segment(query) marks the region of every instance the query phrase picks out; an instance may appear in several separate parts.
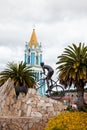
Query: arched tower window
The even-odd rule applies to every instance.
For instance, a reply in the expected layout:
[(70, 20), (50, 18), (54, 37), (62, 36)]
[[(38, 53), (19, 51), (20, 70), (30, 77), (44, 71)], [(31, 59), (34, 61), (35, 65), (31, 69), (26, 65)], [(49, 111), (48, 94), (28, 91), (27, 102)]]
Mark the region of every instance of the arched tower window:
[(37, 51), (36, 56), (36, 63), (38, 66), (39, 60), (39, 55)]
[(30, 47), (28, 50), (28, 64), (30, 64)]

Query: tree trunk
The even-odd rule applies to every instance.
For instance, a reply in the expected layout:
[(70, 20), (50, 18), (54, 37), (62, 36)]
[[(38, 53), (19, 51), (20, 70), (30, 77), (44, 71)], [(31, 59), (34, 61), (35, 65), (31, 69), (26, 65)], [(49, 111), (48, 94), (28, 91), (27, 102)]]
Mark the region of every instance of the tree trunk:
[(78, 110), (82, 110), (81, 109), (84, 105), (84, 87), (83, 83), (80, 82), (80, 83), (77, 88), (77, 94), (78, 98), (77, 102)]

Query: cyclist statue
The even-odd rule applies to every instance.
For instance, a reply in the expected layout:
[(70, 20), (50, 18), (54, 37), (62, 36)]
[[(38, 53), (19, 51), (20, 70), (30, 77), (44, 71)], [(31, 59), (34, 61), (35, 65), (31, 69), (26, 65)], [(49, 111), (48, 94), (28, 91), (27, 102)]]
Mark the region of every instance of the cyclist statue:
[(49, 71), (48, 72), (46, 78), (48, 90), (47, 89), (46, 94), (49, 90), (50, 89), (49, 80), (51, 81), (51, 85), (52, 85), (52, 81), (51, 78), (54, 73), (54, 71), (52, 67), (48, 65), (44, 65), (44, 62), (41, 62), (40, 64), (43, 70), (44, 75), (45, 74), (45, 70)]

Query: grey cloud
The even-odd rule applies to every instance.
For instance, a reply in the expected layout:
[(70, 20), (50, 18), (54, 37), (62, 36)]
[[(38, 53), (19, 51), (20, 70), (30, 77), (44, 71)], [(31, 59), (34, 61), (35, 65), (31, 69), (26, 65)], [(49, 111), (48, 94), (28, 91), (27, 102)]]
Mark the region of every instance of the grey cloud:
[(49, 13), (50, 21), (50, 22), (54, 22), (63, 21), (67, 19), (70, 21), (74, 19), (74, 18), (77, 19), (83, 17), (85, 15), (87, 18), (86, 13), (87, 15), (87, 1), (85, 0), (76, 0), (78, 1), (74, 0), (73, 1), (67, 0), (63, 0), (59, 1), (55, 0), (51, 2), (49, 3), (51, 4), (46, 4), (46, 6), (45, 10), (47, 11), (47, 16)]
[(4, 67), (5, 68), (7, 63), (9, 62), (13, 62), (14, 60), (14, 62), (23, 61), (24, 59), (23, 60), (24, 56), (24, 48), (19, 47), (13, 48), (15, 47), (12, 48), (4, 46), (1, 46), (0, 49), (0, 70)]
[(4, 22), (11, 22), (16, 23), (16, 22), (20, 24), (25, 23), (23, 22), (28, 23), (28, 22), (32, 23), (32, 21), (38, 22), (42, 22), (50, 23), (54, 22), (54, 23), (59, 21), (60, 19), (61, 21), (66, 19), (66, 16), (69, 20), (71, 19), (83, 16), (84, 15), (87, 13), (87, 1), (85, 0), (72, 0), (74, 1), (66, 0), (36, 0), (38, 1), (32, 0), (17, 0), (14, 1), (10, 0), (3, 0), (3, 1), (0, 5), (0, 13), (1, 21)]
[[(38, 40), (38, 42), (42, 42), (44, 56), (44, 60), (48, 63), (53, 64), (53, 66), (54, 66), (57, 56), (62, 53), (62, 52), (65, 46), (66, 48), (68, 44), (82, 42), (80, 41), (85, 42), (87, 41), (87, 13), (87, 0), (72, 0), (74, 1), (68, 0), (0, 0), (0, 64), (0, 68), (4, 68), (2, 66), (9, 61), (18, 61), (23, 60), (24, 56), (25, 42), (29, 40), (32, 32), (33, 26), (31, 25), (36, 24), (36, 32)], [(2, 50), (5, 53), (1, 53)], [(2, 47), (3, 45), (4, 49)], [(57, 50), (57, 51), (54, 50), (58, 49)]]

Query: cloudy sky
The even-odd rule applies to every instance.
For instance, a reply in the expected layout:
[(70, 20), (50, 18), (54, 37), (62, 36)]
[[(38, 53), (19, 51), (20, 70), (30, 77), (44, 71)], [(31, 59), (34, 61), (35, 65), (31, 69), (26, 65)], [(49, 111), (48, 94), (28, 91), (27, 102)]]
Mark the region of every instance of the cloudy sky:
[(24, 60), (24, 56), (25, 42), (28, 42), (30, 39), (32, 31), (35, 25), (36, 34), (37, 36), (38, 42), (41, 42), (43, 47), (43, 59), (46, 64), (50, 64), (54, 69), (56, 68), (55, 64), (57, 61), (57, 56), (58, 56), (63, 53), (64, 48), (73, 43), (79, 44), (77, 43), (81, 42), (83, 43), (84, 42), (87, 46), (87, 0), (0, 0), (0, 71), (4, 69), (5, 68), (8, 61), (14, 61), (16, 62)]

